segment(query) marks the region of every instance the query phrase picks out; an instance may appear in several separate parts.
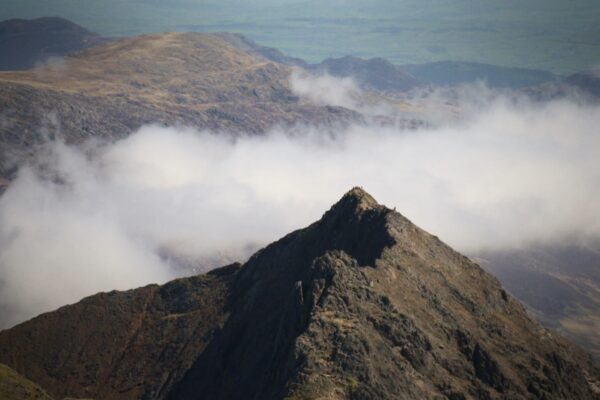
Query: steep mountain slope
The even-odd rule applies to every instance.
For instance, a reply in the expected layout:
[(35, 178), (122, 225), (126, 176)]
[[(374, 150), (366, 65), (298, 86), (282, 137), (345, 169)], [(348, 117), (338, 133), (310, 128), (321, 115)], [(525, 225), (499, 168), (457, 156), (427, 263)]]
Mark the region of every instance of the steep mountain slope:
[(232, 265), (201, 276), (173, 281), (163, 286), (153, 285), (130, 291), (104, 293), (84, 299), (78, 303), (41, 316), (7, 331), (1, 332), (0, 358), (60, 398), (67, 396), (101, 399), (124, 399), (163, 398), (172, 385), (179, 380), (207, 345), (229, 315), (224, 308), (237, 265)]
[(520, 299), (543, 324), (564, 335), (592, 353), (596, 359), (600, 359), (600, 245), (567, 245), (554, 244), (531, 246), (517, 250), (491, 251), (480, 254), (482, 265), (500, 279), (502, 283), (511, 294)]
[(495, 278), (397, 213), (380, 205), (362, 189), (354, 188), (313, 225), (290, 234), (256, 253), (244, 266), (234, 265), (208, 274), (126, 292), (98, 294), (0, 333), (0, 359), (58, 396), (91, 396), (98, 399), (343, 399), (600, 399), (599, 372), (585, 353), (531, 321), (521, 305), (504, 292)]
[[(218, 35), (166, 33), (124, 39), (94, 47), (65, 60), (60, 68), (46, 67), (29, 71), (0, 73), (0, 151), (3, 161), (12, 158), (20, 159), (37, 144), (54, 135), (62, 135), (68, 142), (76, 142), (92, 136), (106, 138), (123, 137), (146, 123), (182, 125), (219, 131), (258, 133), (277, 125), (284, 125), (302, 122), (317, 124), (330, 124), (359, 119), (357, 113), (339, 107), (319, 106), (301, 100), (293, 94), (289, 87), (289, 67), (271, 62), (234, 46)], [(4, 176), (10, 173), (10, 165), (5, 161)]]
[(53, 400), (44, 391), (35, 384), (17, 373), (8, 367), (0, 363), (0, 399), (5, 400)]
[(109, 40), (89, 31), (82, 27), (66, 19), (55, 17), (45, 17), (31, 20), (15, 19), (0, 21), (0, 70), (17, 70), (28, 69), (43, 63), (52, 57), (62, 57)]

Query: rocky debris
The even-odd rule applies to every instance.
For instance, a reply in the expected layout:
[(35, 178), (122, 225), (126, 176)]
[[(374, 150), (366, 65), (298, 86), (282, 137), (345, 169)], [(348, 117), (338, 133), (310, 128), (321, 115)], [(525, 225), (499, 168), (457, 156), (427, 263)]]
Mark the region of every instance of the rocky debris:
[(418, 399), (600, 399), (599, 372), (586, 353), (535, 323), (522, 306), (504, 291), (498, 281), (469, 260), (397, 213), (379, 204), (361, 188), (352, 189), (315, 224), (290, 234), (257, 252), (242, 266), (236, 265), (199, 276), (126, 292), (97, 295), (32, 320), (0, 334), (0, 360), (38, 382), (53, 395), (89, 395), (99, 399)]

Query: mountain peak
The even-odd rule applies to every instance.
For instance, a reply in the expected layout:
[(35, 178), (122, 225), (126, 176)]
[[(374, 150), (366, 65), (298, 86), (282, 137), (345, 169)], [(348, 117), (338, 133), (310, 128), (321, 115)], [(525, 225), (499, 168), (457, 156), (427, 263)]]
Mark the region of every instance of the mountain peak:
[(147, 399), (171, 400), (224, 399), (433, 399), (599, 399), (600, 372), (580, 350), (540, 327), (501, 287), (499, 282), (471, 261), (392, 210), (380, 205), (362, 188), (352, 188), (319, 221), (289, 234), (256, 253), (242, 267), (237, 265), (209, 274), (177, 280), (162, 286), (153, 285), (128, 292), (98, 294), (0, 333), (0, 360), (37, 383), (54, 396), (128, 400)]
[(356, 205), (357, 210), (363, 210), (375, 208), (379, 206), (379, 203), (367, 192), (361, 187), (357, 186), (345, 193), (340, 202), (345, 201), (349, 201)]
[(331, 207), (329, 211), (325, 214), (324, 219), (330, 218), (335, 215), (342, 216), (348, 221), (351, 216), (359, 216), (369, 211), (373, 211), (385, 213), (391, 210), (379, 204), (372, 196), (361, 187), (354, 187), (343, 195), (341, 199)]

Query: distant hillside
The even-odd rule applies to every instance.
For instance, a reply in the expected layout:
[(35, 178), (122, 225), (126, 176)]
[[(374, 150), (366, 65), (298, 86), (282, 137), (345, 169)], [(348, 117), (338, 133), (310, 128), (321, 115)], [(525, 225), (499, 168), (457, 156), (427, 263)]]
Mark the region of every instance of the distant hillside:
[(308, 68), (308, 63), (301, 59), (296, 57), (292, 57), (288, 56), (281, 51), (275, 48), (263, 46), (258, 44), (252, 40), (240, 34), (223, 32), (224, 33), (215, 33), (220, 37), (235, 46), (252, 54), (260, 56), (272, 61), (283, 64), (292, 66), (296, 66), (304, 68)]
[(544, 83), (557, 81), (558, 77), (551, 73), (546, 71), (517, 68), (510, 68), (478, 63), (446, 61), (425, 64), (403, 65), (395, 65), (382, 58), (365, 59), (349, 56), (334, 59), (330, 58), (318, 64), (307, 66), (312, 71), (318, 73), (326, 73), (339, 77), (352, 77), (362, 88), (391, 93), (405, 92), (421, 86), (436, 86), (450, 87), (483, 81), (489, 88), (498, 88), (519, 89)]
[(592, 246), (567, 246), (555, 244), (543, 246), (539, 245), (517, 250), (509, 250), (489, 252), (480, 255), (485, 268), (499, 278), (508, 291), (521, 300), (536, 316), (542, 323), (563, 334), (591, 352), (600, 361), (600, 245)]
[(287, 56), (278, 49), (259, 45), (253, 41), (239, 34), (222, 33), (218, 34), (232, 44), (241, 49), (269, 60), (283, 64), (302, 68), (316, 74), (327, 74), (337, 77), (344, 78), (348, 77), (354, 79), (360, 87), (367, 90), (388, 93), (407, 91), (421, 84), (414, 77), (382, 58), (364, 59), (352, 56), (347, 56), (339, 58), (328, 58), (317, 64), (310, 64), (300, 58)]
[(592, 69), (594, 70), (583, 71), (569, 76), (564, 80), (567, 84), (586, 92), (592, 96), (596, 98), (600, 98), (600, 69)]
[(352, 77), (361, 87), (382, 92), (400, 92), (407, 91), (416, 87), (421, 84), (414, 76), (382, 58), (362, 59), (357, 57), (348, 56), (336, 59), (328, 58), (319, 64), (311, 66), (310, 69), (317, 73), (328, 73), (334, 76), (341, 77)]
[(546, 101), (567, 96), (580, 99), (586, 102), (595, 102), (600, 101), (600, 70), (596, 69), (584, 71), (570, 75), (555, 82), (549, 82), (527, 88), (525, 92), (533, 98), (540, 101)]
[(258, 45), (253, 41), (239, 34), (221, 33), (222, 37), (232, 44), (244, 50), (279, 63), (300, 67), (318, 74), (326, 73), (338, 77), (351, 77), (364, 89), (391, 93), (404, 92), (420, 86), (456, 86), (480, 81), (492, 88), (502, 88), (519, 89), (544, 83), (557, 81), (559, 77), (547, 71), (522, 68), (503, 67), (487, 64), (472, 62), (444, 61), (420, 64), (394, 65), (389, 60), (382, 58), (370, 58), (366, 59), (353, 56), (346, 56), (338, 58), (328, 58), (317, 64), (310, 64), (300, 58), (288, 56), (279, 50), (274, 48)]
[(421, 81), (430, 85), (443, 86), (454, 86), (481, 81), (491, 88), (506, 88), (517, 89), (542, 83), (556, 80), (557, 76), (547, 71), (519, 68), (502, 67), (493, 65), (471, 62), (443, 61), (423, 64), (403, 65), (399, 67), (411, 74)]
[(107, 41), (108, 39), (99, 36), (72, 22), (62, 18), (54, 17), (44, 17), (31, 20), (13, 19), (0, 22), (0, 70), (20, 70), (32, 68), (43, 63), (52, 57), (60, 57), (77, 52), (88, 47)]
[(288, 125), (301, 122), (315, 124), (331, 124), (360, 119), (357, 113), (338, 107), (316, 105), (298, 98), (291, 90), (289, 81), (290, 67), (273, 62), (243, 50), (216, 34), (182, 33), (166, 33), (122, 39), (100, 45), (66, 58), (60, 67), (42, 67), (27, 71), (0, 72), (0, 107), (4, 120), (0, 127), (0, 153), (5, 164), (0, 166), (0, 177), (10, 173), (10, 157), (20, 159), (36, 145), (54, 135), (60, 135), (69, 143), (79, 142), (88, 137), (114, 138), (123, 137), (145, 124), (153, 123), (173, 126), (178, 125), (235, 133), (261, 133), (276, 125)]

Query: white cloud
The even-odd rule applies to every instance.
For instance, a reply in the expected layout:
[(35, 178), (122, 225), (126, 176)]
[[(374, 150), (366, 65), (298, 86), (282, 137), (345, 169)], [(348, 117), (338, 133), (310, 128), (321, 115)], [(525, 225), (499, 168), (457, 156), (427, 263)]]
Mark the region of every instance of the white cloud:
[(0, 199), (0, 308), (7, 309), (6, 326), (101, 290), (124, 289), (152, 282), (162, 282), (180, 273), (161, 255), (167, 254), (212, 265), (246, 257), (251, 250), (315, 220), (348, 189), (359, 184), (381, 201), (462, 251), (516, 247), (531, 242), (596, 237), (600, 234), (600, 135), (600, 108), (563, 101), (536, 105), (499, 98), (477, 107), (460, 121), (414, 131), (360, 125), (352, 126), (331, 137), (314, 127), (296, 128), (293, 135), (279, 130), (263, 136), (232, 137), (191, 130), (146, 126), (128, 138), (112, 143), (90, 143), (82, 149), (54, 143), (40, 162), (45, 168), (25, 167)]

